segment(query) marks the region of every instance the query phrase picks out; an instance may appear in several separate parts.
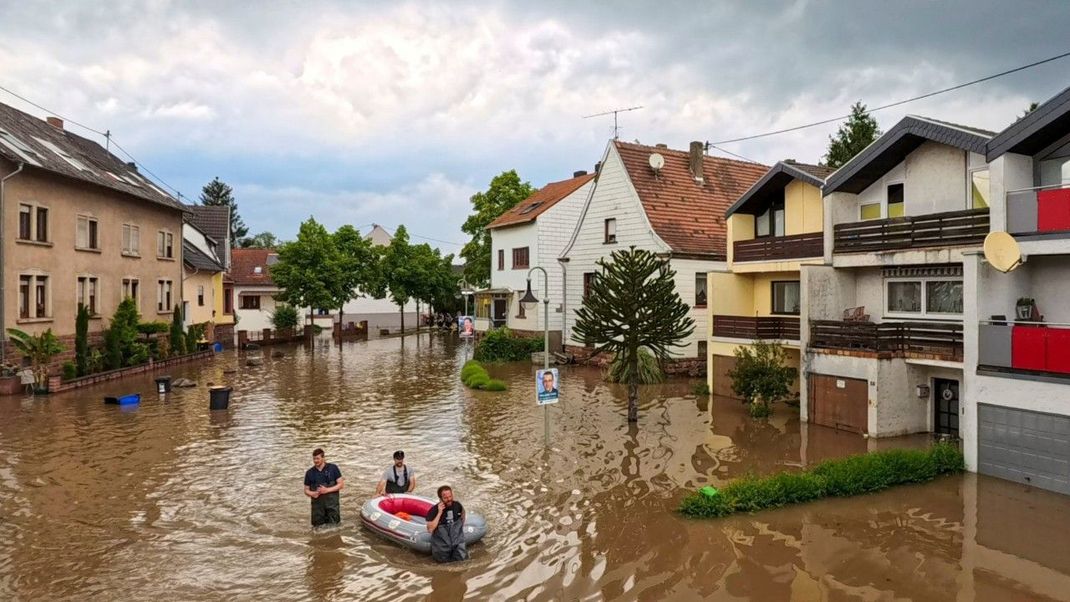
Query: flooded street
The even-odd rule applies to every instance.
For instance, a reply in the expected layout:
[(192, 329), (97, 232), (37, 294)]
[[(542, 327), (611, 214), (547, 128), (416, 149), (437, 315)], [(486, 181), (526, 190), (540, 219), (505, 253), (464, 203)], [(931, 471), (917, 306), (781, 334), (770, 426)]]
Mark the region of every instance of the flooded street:
[[(551, 408), (551, 450), (543, 450), (543, 411), (534, 404), (532, 367), (520, 363), (490, 370), (512, 387), (506, 393), (468, 392), (458, 381), (462, 350), (450, 339), (425, 336), (335, 345), (320, 340), (315, 348), (283, 347), (285, 358), (266, 358), (262, 367), (245, 368), (233, 352), (171, 373), (196, 380), (200, 386), (157, 397), (150, 376), (44, 398), (0, 398), (0, 599), (360, 599), (630, 600), (787, 599), (1045, 600), (1070, 598), (1070, 498), (976, 475), (957, 476), (859, 498), (827, 501), (720, 520), (693, 521), (673, 513), (680, 498), (699, 485), (721, 483), (750, 472), (764, 473), (876, 448), (877, 441), (799, 423), (797, 410), (781, 407), (769, 423), (754, 422), (733, 400), (695, 398), (687, 380), (643, 388), (639, 426), (627, 427), (624, 388), (604, 385), (596, 369), (563, 368), (562, 403)], [(490, 531), (464, 564), (443, 566), (361, 529), (359, 512), (395, 449), (403, 449), (425, 497), (447, 482), (465, 507), (485, 515)], [(340, 530), (315, 534), (309, 527), (309, 503), (300, 486), (314, 447), (323, 447), (346, 477)], [(210, 413), (204, 385), (209, 382), (234, 385), (230, 411)], [(102, 404), (104, 394), (142, 391), (143, 403), (132, 410)], [(879, 446), (924, 444), (924, 437), (879, 442)]]

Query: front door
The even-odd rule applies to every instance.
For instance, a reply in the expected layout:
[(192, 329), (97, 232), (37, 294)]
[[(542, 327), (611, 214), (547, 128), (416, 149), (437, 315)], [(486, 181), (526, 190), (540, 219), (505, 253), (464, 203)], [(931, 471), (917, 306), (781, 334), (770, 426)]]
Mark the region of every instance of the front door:
[(934, 379), (933, 383), (935, 412), (934, 429), (936, 433), (952, 435), (958, 438), (959, 432), (959, 381), (944, 379)]
[(493, 301), (493, 313), (492, 324), (494, 328), (505, 326), (507, 321), (508, 307), (508, 299), (500, 298), (495, 298)]

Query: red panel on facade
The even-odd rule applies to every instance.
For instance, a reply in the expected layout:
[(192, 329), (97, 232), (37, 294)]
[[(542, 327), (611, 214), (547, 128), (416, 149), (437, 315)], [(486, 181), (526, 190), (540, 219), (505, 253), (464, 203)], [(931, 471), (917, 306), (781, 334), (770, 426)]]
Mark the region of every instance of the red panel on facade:
[(1042, 371), (1047, 369), (1045, 357), (1046, 329), (1041, 327), (1021, 326), (1014, 326), (1012, 330), (1012, 367), (1017, 369), (1038, 370)]
[(1038, 192), (1037, 198), (1038, 206), (1038, 232), (1070, 231), (1070, 189), (1057, 189), (1055, 190), (1047, 190)]
[(1047, 329), (1046, 354), (1046, 370), (1053, 372), (1066, 373), (1070, 374), (1070, 329), (1054, 328)]

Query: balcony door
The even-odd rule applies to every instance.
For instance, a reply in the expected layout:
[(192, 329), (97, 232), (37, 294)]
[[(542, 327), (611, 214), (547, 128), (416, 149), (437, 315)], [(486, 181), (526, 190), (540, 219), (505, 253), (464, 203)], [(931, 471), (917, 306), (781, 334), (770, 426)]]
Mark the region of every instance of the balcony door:
[(785, 236), (785, 205), (783, 199), (773, 203), (761, 214), (755, 218), (755, 231), (756, 237)]

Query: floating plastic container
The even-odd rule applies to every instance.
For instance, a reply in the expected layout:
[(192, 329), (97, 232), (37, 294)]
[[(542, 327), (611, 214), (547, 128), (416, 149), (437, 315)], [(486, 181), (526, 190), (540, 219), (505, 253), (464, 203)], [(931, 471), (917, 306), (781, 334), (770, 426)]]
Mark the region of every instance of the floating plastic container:
[(233, 387), (221, 386), (215, 386), (210, 388), (210, 410), (224, 410), (228, 409), (230, 396)]
[(220, 342), (217, 342), (213, 343), (212, 348), (214, 352), (219, 353), (223, 351), (223, 344)]
[(140, 393), (136, 393), (115, 397), (105, 397), (105, 404), (122, 405), (135, 405), (140, 403), (141, 397)]
[(171, 390), (171, 386), (172, 376), (162, 376), (155, 379), (155, 381), (157, 388), (157, 393), (162, 394), (169, 393)]

